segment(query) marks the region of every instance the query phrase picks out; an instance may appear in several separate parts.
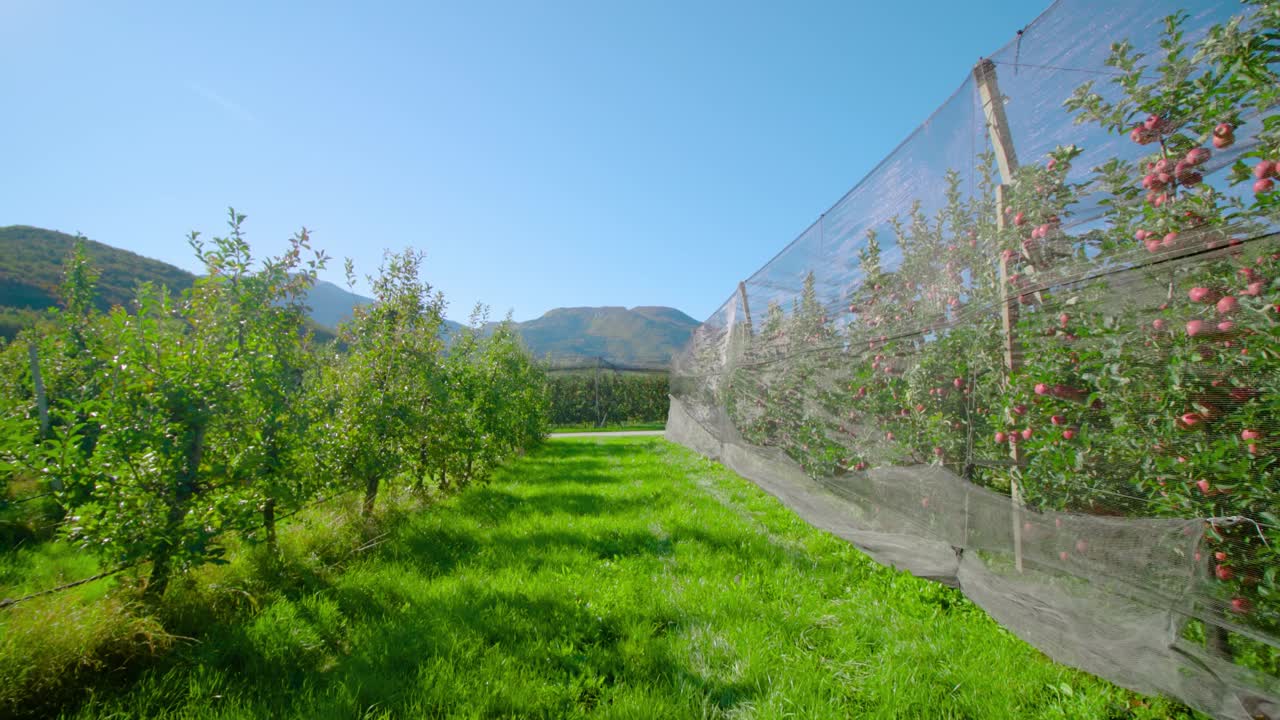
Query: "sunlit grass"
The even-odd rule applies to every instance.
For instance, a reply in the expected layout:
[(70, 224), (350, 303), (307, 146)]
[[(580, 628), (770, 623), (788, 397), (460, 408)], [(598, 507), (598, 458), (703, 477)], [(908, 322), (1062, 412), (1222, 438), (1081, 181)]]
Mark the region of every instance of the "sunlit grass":
[(325, 508), (283, 532), (284, 560), (272, 561), (255, 548), (238, 548), (230, 566), (207, 568), (172, 588), (161, 617), (173, 648), (138, 673), (94, 686), (94, 694), (72, 715), (83, 718), (382, 717), (513, 717), (1078, 718), (1178, 716), (1166, 702), (1140, 698), (1088, 675), (1053, 664), (950, 589), (880, 567), (839, 539), (813, 529), (754, 486), (694, 454), (656, 438), (607, 439), (559, 440), (499, 473), (494, 482), (413, 512), (404, 497), (376, 527), (365, 528), (341, 507)]

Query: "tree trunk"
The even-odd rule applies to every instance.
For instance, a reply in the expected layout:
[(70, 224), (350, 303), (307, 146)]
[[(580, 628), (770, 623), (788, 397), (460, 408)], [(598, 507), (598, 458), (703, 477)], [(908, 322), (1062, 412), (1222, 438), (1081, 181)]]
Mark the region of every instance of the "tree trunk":
[(278, 553), (275, 510), (276, 502), (275, 498), (270, 498), (265, 503), (262, 510), (263, 518), (263, 524), (265, 531), (266, 542), (269, 553), (274, 556)]
[(1225, 660), (1232, 661), (1233, 655), (1229, 642), (1229, 635), (1226, 629), (1217, 625), (1206, 624), (1206, 646), (1210, 653)]
[(170, 577), (171, 555), (166, 547), (161, 553), (154, 557), (152, 567), (144, 593), (144, 599), (150, 603), (154, 604), (163, 597)]
[(186, 449), (185, 465), (176, 485), (174, 497), (166, 518), (166, 534), (152, 554), (152, 567), (144, 597), (151, 602), (157, 601), (163, 596), (169, 581), (172, 567), (173, 539), (177, 534), (192, 498), (197, 492), (196, 486), (203, 449), (205, 426), (197, 423), (191, 430)]
[(376, 475), (367, 479), (365, 493), (362, 510), (362, 516), (367, 519), (372, 516), (373, 510), (379, 487), (379, 479)]
[[(1226, 629), (1218, 625), (1205, 622), (1205, 634), (1206, 648), (1211, 654), (1228, 661), (1232, 661), (1233, 655), (1229, 640), (1229, 634)], [(1204, 551), (1206, 567), (1211, 577), (1214, 571), (1215, 561), (1212, 552)]]

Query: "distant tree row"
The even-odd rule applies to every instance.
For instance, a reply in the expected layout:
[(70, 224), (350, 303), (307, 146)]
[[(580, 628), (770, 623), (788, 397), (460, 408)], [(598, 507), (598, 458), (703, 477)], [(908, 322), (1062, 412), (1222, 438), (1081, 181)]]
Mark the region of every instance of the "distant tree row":
[(600, 427), (610, 424), (629, 423), (662, 422), (666, 420), (669, 407), (669, 391), (668, 372), (615, 372), (605, 369), (554, 373), (550, 375), (549, 385), (551, 422), (556, 425), (572, 425), (591, 424)]
[[(547, 380), (506, 321), (485, 335), (472, 328), (455, 333), (448, 349), (441, 338), (445, 298), (421, 278), (422, 254), (411, 250), (388, 254), (372, 283), (376, 304), (360, 308), (340, 330), (338, 343), (319, 345), (310, 342), (302, 299), (327, 261), (302, 230), (281, 256), (256, 262), (243, 235), (244, 216), (231, 211), (229, 235), (205, 242), (194, 232), (189, 239), (205, 272), (177, 298), (165, 288), (141, 284), (130, 307), (101, 312), (95, 298), (96, 273), (79, 242), (66, 262), (61, 307), (0, 350), (0, 457), (0, 483), (18, 472), (38, 474), (66, 512), (60, 536), (116, 565), (150, 561), (149, 596), (158, 597), (176, 572), (220, 558), (224, 533), (236, 530), (264, 541), (274, 552), (276, 519), (319, 498), (348, 489), (362, 492), (364, 514), (372, 513), (381, 488), (393, 482), (420, 490), (452, 491), (483, 478), (507, 456), (541, 442), (547, 427)], [(473, 327), (487, 319), (477, 307)], [(36, 391), (43, 385), (47, 414)]]

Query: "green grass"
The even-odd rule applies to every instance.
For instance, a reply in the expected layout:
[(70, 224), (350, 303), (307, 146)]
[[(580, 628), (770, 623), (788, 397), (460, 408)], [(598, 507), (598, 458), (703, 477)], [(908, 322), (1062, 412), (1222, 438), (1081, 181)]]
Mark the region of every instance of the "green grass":
[(585, 432), (601, 432), (638, 431), (660, 431), (665, 429), (665, 422), (652, 422), (648, 423), (642, 423), (607, 425), (603, 427), (597, 427), (590, 424), (568, 425), (554, 426), (550, 432), (557, 433), (572, 432), (576, 433)]
[(242, 547), (229, 566), (205, 568), (171, 589), (161, 616), (171, 649), (126, 674), (99, 674), (87, 701), (68, 716), (83, 718), (433, 718), (1042, 718), (1175, 717), (1183, 712), (1163, 701), (1141, 698), (1088, 675), (1055, 664), (1002, 629), (955, 591), (877, 565), (843, 541), (813, 529), (751, 484), (707, 460), (657, 438), (559, 440), (509, 466), (488, 486), (476, 487), (422, 510), (393, 510), (375, 530), (320, 513), (282, 532), (284, 561), (273, 563)]

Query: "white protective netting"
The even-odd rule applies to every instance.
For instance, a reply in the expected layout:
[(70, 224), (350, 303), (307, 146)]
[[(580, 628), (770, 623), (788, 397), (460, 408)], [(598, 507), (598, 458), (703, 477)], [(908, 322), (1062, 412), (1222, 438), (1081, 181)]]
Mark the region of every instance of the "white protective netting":
[(668, 437), (721, 461), (779, 497), (809, 521), (851, 541), (881, 561), (961, 588), (1000, 622), (1053, 657), (1140, 691), (1167, 694), (1218, 717), (1280, 717), (1280, 234), (1280, 169), (1280, 2), (1160, 2), (1062, 0), (1039, 17), (1013, 42), (973, 68), (958, 91), (856, 187), (732, 294), (674, 361)]

